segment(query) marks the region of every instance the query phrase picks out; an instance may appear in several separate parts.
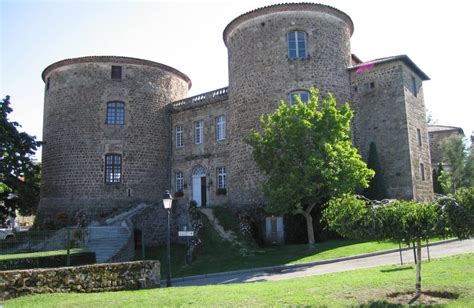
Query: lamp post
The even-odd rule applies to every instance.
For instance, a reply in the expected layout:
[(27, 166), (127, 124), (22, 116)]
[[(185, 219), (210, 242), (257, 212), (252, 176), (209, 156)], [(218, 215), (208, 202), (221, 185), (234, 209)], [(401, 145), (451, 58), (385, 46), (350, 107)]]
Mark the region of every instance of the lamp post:
[(167, 189), (163, 195), (163, 203), (164, 207), (167, 211), (167, 260), (168, 264), (167, 283), (167, 287), (171, 287), (171, 271), (170, 250), (170, 212), (172, 205), (172, 197), (169, 191)]

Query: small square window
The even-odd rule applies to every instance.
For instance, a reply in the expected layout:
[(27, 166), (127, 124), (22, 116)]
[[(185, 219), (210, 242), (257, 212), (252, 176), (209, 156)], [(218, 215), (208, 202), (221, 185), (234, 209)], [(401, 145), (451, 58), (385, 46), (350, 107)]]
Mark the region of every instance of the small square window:
[(122, 78), (122, 66), (112, 66), (111, 73), (111, 78), (114, 80), (121, 80)]

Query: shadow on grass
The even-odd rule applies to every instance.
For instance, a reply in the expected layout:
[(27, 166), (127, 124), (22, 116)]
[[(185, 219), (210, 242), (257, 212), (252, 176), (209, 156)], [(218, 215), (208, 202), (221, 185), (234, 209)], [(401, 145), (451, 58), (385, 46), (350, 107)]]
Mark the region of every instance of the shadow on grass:
[(397, 304), (392, 303), (385, 301), (373, 301), (375, 302), (371, 302), (358, 306), (361, 308), (390, 308), (403, 307), (407, 305)]
[[(184, 244), (175, 244), (171, 246), (172, 277), (177, 277), (197, 275), (254, 268), (275, 266), (288, 264), (298, 262), (309, 262), (318, 260), (331, 259), (351, 255), (363, 253), (367, 251), (358, 251), (356, 245), (353, 249), (351, 246), (365, 242), (352, 240), (333, 240), (316, 244), (311, 248), (307, 244), (299, 245), (290, 245), (259, 247), (255, 245), (245, 245), (244, 247), (235, 243), (221, 239), (214, 230), (205, 216), (201, 216), (204, 226), (199, 235), (202, 243), (197, 249), (193, 263), (189, 265), (185, 264), (185, 254), (186, 248)], [(145, 259), (157, 259), (161, 261), (163, 265), (163, 278), (167, 269), (166, 262), (166, 246), (158, 247), (147, 247)], [(226, 225), (230, 225), (232, 223), (223, 219)], [(136, 259), (141, 259), (139, 252)], [(330, 251), (336, 249), (339, 249), (334, 253)]]
[(405, 267), (399, 267), (391, 269), (382, 269), (379, 271), (385, 273), (390, 272), (394, 272), (406, 270), (410, 270), (414, 268), (411, 266), (407, 266)]

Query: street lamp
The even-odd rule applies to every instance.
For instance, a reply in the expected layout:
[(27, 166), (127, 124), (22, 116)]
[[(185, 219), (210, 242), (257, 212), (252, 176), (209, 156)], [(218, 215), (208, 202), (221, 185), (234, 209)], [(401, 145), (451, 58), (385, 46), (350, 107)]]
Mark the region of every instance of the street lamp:
[(167, 211), (167, 224), (168, 228), (167, 233), (167, 260), (168, 264), (167, 283), (167, 287), (171, 287), (171, 272), (170, 251), (170, 212), (172, 205), (172, 197), (169, 191), (167, 189), (163, 195), (163, 201), (164, 207)]

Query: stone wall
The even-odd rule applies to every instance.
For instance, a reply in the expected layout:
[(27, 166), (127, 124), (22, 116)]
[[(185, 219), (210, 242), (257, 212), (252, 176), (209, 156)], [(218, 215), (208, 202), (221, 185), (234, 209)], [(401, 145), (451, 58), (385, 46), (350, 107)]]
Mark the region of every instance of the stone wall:
[(402, 76), (406, 110), (406, 117), (409, 140), (411, 171), (414, 195), (413, 199), (423, 202), (429, 202), (433, 200), (433, 192), (432, 173), (428, 133), (422, 83), (419, 77), (411, 70), (406, 66), (402, 66)]
[(159, 287), (160, 283), (160, 261), (139, 261), (133, 262), (88, 265), (75, 267), (66, 267), (50, 269), (18, 270), (0, 272), (0, 300), (4, 300), (24, 295), (33, 294), (63, 292), (79, 292), (83, 293), (113, 291), (130, 290), (146, 288)]
[[(326, 6), (314, 4), (283, 4), (258, 9), (237, 18), (229, 24), (224, 33), (224, 41), (228, 49), (229, 63), (229, 134), (232, 138), (229, 160), (232, 164), (229, 173), (229, 201), (235, 204), (258, 204), (264, 202), (261, 184), (264, 178), (257, 168), (252, 155), (251, 147), (243, 141), (250, 129), (259, 127), (259, 116), (275, 111), (282, 99), (288, 101), (290, 91), (307, 89), (313, 86), (318, 87), (324, 96), (330, 90), (340, 102), (349, 100), (350, 96), (349, 74), (346, 69), (350, 64), (350, 40), (352, 25), (348, 16), (337, 10)], [(304, 59), (291, 60), (288, 56), (287, 34), (291, 31), (304, 31), (307, 35), (307, 50), (308, 56)]]
[[(373, 68), (360, 72), (352, 70), (351, 76), (352, 98), (352, 107), (355, 112), (353, 123), (353, 130), (354, 142), (364, 158), (367, 159), (370, 143), (375, 141), (381, 166), (381, 173), (386, 185), (389, 198), (414, 199), (421, 201), (430, 201), (433, 197), (428, 139), (421, 79), (405, 65), (403, 61), (394, 60), (375, 64)], [(416, 82), (416, 97), (413, 93), (413, 87), (412, 76)], [(422, 179), (421, 166), (424, 166), (424, 179)]]
[[(87, 57), (61, 61), (52, 65), (45, 70), (43, 76), (47, 84), (45, 91), (41, 199), (37, 218), (40, 225), (47, 217), (54, 219), (56, 213), (61, 212), (73, 217), (78, 208), (84, 209), (89, 215), (96, 217), (100, 211), (116, 208), (122, 209), (141, 202), (152, 202), (160, 199), (164, 190), (168, 189), (171, 151), (169, 103), (184, 98), (187, 94), (190, 81), (185, 75), (167, 66), (154, 62), (130, 58), (116, 57)], [(105, 154), (122, 154), (122, 170), (120, 183), (105, 184)], [(106, 124), (107, 103), (111, 101), (120, 101), (125, 103), (125, 124)], [(122, 79), (111, 79), (111, 69), (113, 65), (122, 67)]]

